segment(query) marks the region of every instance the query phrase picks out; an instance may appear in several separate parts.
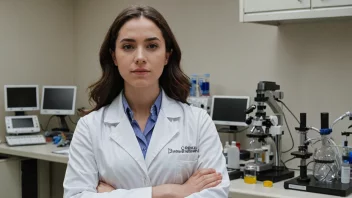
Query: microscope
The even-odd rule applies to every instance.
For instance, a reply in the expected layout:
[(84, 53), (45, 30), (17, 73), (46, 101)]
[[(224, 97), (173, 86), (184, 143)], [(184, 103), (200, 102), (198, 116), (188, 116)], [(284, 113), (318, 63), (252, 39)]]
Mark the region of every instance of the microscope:
[[(249, 114), (256, 110), (255, 117), (250, 116), (246, 121), (247, 124), (253, 126), (249, 133), (246, 134), (247, 137), (252, 139), (251, 145), (267, 145), (267, 138), (271, 138), (276, 146), (275, 151), (274, 162), (266, 163), (259, 160), (261, 153), (266, 152), (261, 146), (254, 148), (253, 147), (249, 150), (254, 154), (254, 163), (249, 164), (249, 166), (254, 166), (257, 172), (257, 180), (262, 181), (269, 180), (273, 182), (277, 182), (289, 179), (294, 177), (294, 172), (289, 170), (282, 164), (281, 157), (282, 152), (281, 149), (283, 131), (282, 128), (284, 116), (283, 112), (277, 101), (283, 99), (284, 94), (280, 91), (280, 85), (278, 85), (274, 82), (260, 81), (257, 86), (255, 101), (257, 105), (253, 105), (245, 112)], [(266, 111), (266, 104), (270, 107), (275, 115), (271, 116), (267, 116)]]

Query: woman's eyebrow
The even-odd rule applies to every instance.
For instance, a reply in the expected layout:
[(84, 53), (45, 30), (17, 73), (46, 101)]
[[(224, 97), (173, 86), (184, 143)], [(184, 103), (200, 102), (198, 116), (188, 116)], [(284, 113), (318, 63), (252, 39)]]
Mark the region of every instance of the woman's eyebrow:
[(129, 38), (125, 38), (121, 40), (120, 43), (125, 42), (137, 42), (133, 39)]
[(151, 37), (144, 40), (146, 41), (149, 42), (147, 41), (152, 41), (156, 40), (160, 41), (160, 39), (156, 37)]
[[(120, 40), (120, 43), (125, 42), (136, 42), (136, 40), (131, 38), (122, 38), (124, 39)], [(147, 38), (146, 37), (145, 42), (153, 41), (158, 40), (156, 41), (160, 41), (160, 39), (156, 37), (149, 37), (151, 38)]]

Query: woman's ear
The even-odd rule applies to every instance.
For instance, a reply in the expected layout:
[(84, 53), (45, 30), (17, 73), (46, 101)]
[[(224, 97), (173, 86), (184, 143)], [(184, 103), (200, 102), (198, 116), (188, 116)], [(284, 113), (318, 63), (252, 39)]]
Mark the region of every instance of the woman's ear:
[(116, 56), (114, 51), (110, 50), (110, 53), (112, 57), (113, 61), (116, 67), (118, 64), (117, 63)]
[(172, 51), (172, 49), (170, 52), (166, 52), (165, 63), (165, 67), (168, 63), (170, 55), (171, 57)]

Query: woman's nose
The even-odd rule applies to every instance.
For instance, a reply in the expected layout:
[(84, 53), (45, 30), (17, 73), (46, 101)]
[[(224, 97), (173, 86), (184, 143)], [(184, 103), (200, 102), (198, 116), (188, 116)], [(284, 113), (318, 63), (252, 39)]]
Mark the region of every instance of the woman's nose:
[(146, 63), (146, 60), (143, 49), (142, 48), (138, 48), (137, 51), (135, 59), (135, 64), (142, 64)]

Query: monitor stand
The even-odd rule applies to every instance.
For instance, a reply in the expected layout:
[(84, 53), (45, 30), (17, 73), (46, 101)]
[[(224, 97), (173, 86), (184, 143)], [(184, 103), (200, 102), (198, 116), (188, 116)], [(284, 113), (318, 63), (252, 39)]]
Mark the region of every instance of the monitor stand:
[(58, 128), (53, 128), (52, 131), (53, 131), (69, 132), (70, 131), (66, 121), (65, 119), (66, 115), (56, 115), (56, 117), (60, 118), (60, 127)]
[(25, 112), (23, 111), (15, 111), (15, 116), (24, 116), (25, 114)]
[(238, 127), (236, 126), (230, 126), (225, 128), (221, 128), (217, 131), (219, 132), (224, 133), (236, 133), (238, 131)]

